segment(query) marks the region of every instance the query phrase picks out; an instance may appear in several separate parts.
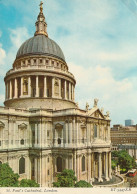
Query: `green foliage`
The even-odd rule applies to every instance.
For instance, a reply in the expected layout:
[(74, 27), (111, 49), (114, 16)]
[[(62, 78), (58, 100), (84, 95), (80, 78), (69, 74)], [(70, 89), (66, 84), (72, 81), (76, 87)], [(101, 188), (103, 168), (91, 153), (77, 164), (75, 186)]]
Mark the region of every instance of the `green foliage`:
[(112, 159), (111, 162), (111, 166), (113, 170), (114, 170), (117, 165), (117, 161)]
[(74, 185), (76, 187), (86, 187), (84, 188), (88, 187), (92, 187), (93, 186), (89, 183), (83, 180), (81, 180)]
[(39, 187), (39, 184), (35, 182), (35, 180), (26, 179), (22, 179), (20, 182), (20, 185), (18, 186), (23, 187)]
[(13, 172), (13, 171), (10, 167), (8, 163), (3, 163), (5, 164), (0, 164), (0, 187), (18, 187), (19, 182), (18, 180), (19, 176), (18, 174)]
[(117, 157), (118, 157), (119, 152), (117, 151), (113, 151), (112, 153), (111, 151), (112, 158)]
[(58, 174), (57, 175), (57, 182), (53, 182), (53, 187), (74, 187), (75, 183), (75, 182), (77, 179), (73, 170), (64, 169), (63, 172), (62, 172)]
[(128, 171), (130, 169), (134, 168), (136, 164), (135, 161), (135, 159), (129, 155), (126, 151), (127, 150), (122, 150), (120, 151), (116, 151), (112, 152), (112, 168), (116, 165), (120, 165), (121, 171)]

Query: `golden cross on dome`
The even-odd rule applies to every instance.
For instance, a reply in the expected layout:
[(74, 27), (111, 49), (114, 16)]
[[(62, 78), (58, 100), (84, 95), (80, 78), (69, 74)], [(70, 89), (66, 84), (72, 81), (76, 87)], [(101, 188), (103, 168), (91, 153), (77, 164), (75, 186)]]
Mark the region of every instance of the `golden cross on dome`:
[(42, 14), (43, 10), (43, 5), (42, 7), (43, 3), (42, 0), (39, 6), (40, 6), (40, 11)]

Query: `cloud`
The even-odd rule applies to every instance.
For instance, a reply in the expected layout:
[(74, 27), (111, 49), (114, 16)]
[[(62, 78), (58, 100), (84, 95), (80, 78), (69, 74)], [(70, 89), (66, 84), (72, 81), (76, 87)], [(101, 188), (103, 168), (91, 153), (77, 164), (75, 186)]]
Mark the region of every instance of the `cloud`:
[(0, 66), (4, 64), (4, 61), (6, 57), (6, 53), (4, 49), (2, 48), (1, 47), (3, 45), (0, 45), (0, 62)]
[(1, 68), (0, 75), (0, 83), (1, 81), (0, 88), (1, 93), (0, 96), (0, 102), (1, 106), (3, 104), (5, 92), (4, 77), (7, 71), (12, 68), (12, 65), (16, 57), (16, 55), (17, 51), (23, 42), (30, 36), (26, 28), (24, 27), (19, 27), (15, 29), (9, 29), (9, 34), (11, 43), (11, 47), (6, 51), (2, 48), (2, 44), (0, 42), (0, 64)]
[[(94, 67), (85, 67), (79, 66), (73, 63), (69, 63), (70, 71), (74, 73), (77, 82), (76, 95), (76, 99), (79, 103), (80, 108), (85, 108), (86, 102), (90, 103), (90, 109), (93, 105), (93, 102), (95, 98), (99, 98), (99, 106), (101, 109), (102, 105), (105, 109), (105, 112), (109, 110), (111, 114), (111, 118), (113, 118), (112, 124), (121, 122), (122, 124), (125, 119), (130, 117), (131, 112), (130, 109), (133, 112), (136, 112), (136, 107), (135, 107), (137, 96), (137, 89), (135, 92), (135, 87), (137, 88), (136, 86), (137, 78), (132, 80), (126, 79), (127, 78), (120, 80), (115, 80), (112, 73), (111, 68), (105, 67), (100, 66), (102, 65), (98, 65)], [(132, 114), (133, 117), (133, 113)]]
[(28, 29), (27, 31), (26, 27), (19, 27), (15, 29), (9, 29), (10, 33), (10, 39), (12, 43), (14, 46), (14, 48), (20, 49), (19, 48), (24, 41), (29, 38)]

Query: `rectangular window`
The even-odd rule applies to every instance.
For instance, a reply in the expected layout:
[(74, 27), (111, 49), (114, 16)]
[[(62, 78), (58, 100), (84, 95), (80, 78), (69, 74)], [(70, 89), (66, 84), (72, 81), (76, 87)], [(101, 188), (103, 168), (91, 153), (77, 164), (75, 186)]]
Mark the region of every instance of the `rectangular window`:
[(48, 176), (50, 173), (48, 169), (48, 171)]
[(49, 131), (47, 131), (47, 137), (49, 137)]

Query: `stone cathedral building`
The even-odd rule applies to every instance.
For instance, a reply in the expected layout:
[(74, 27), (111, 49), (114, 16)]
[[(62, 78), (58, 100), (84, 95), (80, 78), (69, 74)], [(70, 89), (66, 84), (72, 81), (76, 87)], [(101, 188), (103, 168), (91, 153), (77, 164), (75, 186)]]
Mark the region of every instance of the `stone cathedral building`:
[(75, 89), (76, 81), (72, 73), (69, 72), (69, 68), (65, 60), (64, 54), (58, 44), (48, 37), (47, 26), (43, 12), (42, 1), (40, 7), (40, 12), (37, 18), (36, 25), (36, 31), (33, 37), (23, 43), (19, 49), (12, 67), (6, 74), (4, 79), (5, 83), (5, 107), (0, 107), (0, 163), (8, 162), (14, 171), (19, 174), (21, 178), (35, 179), (41, 186), (52, 187), (53, 181), (56, 181), (56, 174), (60, 172), (64, 169), (73, 169), (78, 180), (85, 180), (89, 182), (96, 180), (100, 182), (111, 179), (111, 153), (110, 130), (110, 123), (109, 112), (105, 116), (102, 111), (97, 107), (98, 99), (94, 99), (94, 106), (90, 109), (87, 103), (85, 110), (81, 110), (75, 102)]

